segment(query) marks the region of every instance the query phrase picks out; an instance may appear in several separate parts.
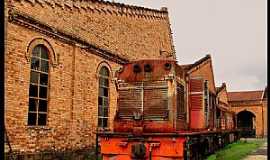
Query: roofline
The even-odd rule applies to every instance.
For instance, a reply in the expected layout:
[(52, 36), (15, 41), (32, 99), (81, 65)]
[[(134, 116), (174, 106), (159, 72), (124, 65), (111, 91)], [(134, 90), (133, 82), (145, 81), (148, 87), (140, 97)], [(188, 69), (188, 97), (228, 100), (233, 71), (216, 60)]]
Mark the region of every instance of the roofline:
[[(70, 33), (67, 33), (63, 31), (50, 26), (49, 25), (38, 20), (32, 17), (27, 14), (21, 12), (14, 9), (9, 9), (9, 14), (8, 21), (15, 24), (23, 27), (30, 28), (34, 29), (35, 31), (45, 35), (51, 37), (58, 39), (65, 43), (75, 45), (87, 51), (92, 54), (96, 55), (105, 59), (111, 61), (115, 62), (119, 64), (124, 64), (128, 62), (129, 62), (129, 60), (116, 53), (114, 53), (99, 46), (89, 43), (85, 40), (78, 36)], [(95, 52), (90, 52), (93, 51)]]
[[(59, 7), (63, 9), (67, 8), (69, 11), (78, 10), (90, 10), (94, 11), (95, 10), (99, 12), (103, 12), (112, 14), (113, 13), (121, 15), (125, 14), (130, 15), (143, 16), (141, 17), (147, 16), (145, 17), (159, 18), (163, 18), (168, 17), (168, 9), (165, 7), (161, 7), (161, 9), (155, 9), (138, 6), (125, 4), (124, 3), (112, 2), (101, 0), (82, 0), (78, 1), (70, 0), (66, 1), (52, 0), (45, 1), (31, 0), (16, 0), (20, 2), (18, 3), (23, 3), (23, 2), (32, 4), (33, 5), (38, 4), (44, 7), (45, 5), (54, 8), (55, 6)], [(9, 5), (15, 5), (11, 3), (13, 2), (8, 1)], [(100, 6), (100, 5), (104, 5), (105, 7)]]
[(213, 84), (215, 92), (216, 94), (215, 80), (213, 68), (211, 57), (211, 56), (210, 54), (206, 54), (206, 56), (200, 59), (194, 63), (189, 67), (188, 68), (186, 73), (189, 74), (193, 72), (195, 67), (199, 67), (198, 66), (207, 64), (208, 63), (202, 64), (205, 62), (209, 60), (210, 60), (210, 67), (212, 74), (213, 80)]
[(198, 66), (201, 65), (201, 64), (209, 59), (211, 60), (211, 56), (212, 55), (208, 54), (206, 56), (196, 61), (192, 64), (189, 65), (191, 66), (187, 68), (187, 72), (189, 73), (194, 72), (192, 70), (193, 68)]
[(224, 81), (221, 86), (218, 88), (216, 88), (216, 89), (217, 92), (215, 93), (219, 94), (222, 90), (226, 88), (226, 83)]
[(232, 91), (227, 93), (237, 93), (250, 92), (259, 92), (259, 91), (263, 92), (263, 90), (250, 90), (246, 91)]
[(96, 2), (104, 4), (108, 5), (107, 4), (120, 7), (126, 7), (132, 9), (141, 9), (143, 10), (157, 12), (168, 13), (168, 11), (167, 7), (161, 7), (160, 11), (159, 9), (156, 9), (145, 7), (135, 5), (125, 4), (126, 3), (113, 2), (101, 0), (85, 0), (88, 1)]

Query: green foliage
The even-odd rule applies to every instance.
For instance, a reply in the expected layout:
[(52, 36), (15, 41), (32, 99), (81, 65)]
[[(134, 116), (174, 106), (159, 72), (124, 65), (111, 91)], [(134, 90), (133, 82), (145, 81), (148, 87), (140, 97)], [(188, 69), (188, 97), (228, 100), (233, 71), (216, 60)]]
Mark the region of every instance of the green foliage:
[(227, 145), (226, 147), (219, 151), (215, 154), (208, 157), (207, 160), (239, 160), (243, 158), (248, 154), (255, 149), (256, 149), (262, 145), (263, 143), (263, 141), (261, 140), (254, 140), (250, 141), (238, 141), (234, 143)]

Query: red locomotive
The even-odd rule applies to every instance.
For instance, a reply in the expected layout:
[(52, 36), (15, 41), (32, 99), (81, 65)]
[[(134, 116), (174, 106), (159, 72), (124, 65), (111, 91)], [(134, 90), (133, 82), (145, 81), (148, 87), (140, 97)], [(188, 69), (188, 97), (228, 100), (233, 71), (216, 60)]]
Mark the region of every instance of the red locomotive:
[[(116, 74), (117, 79), (116, 84), (118, 92), (117, 109), (113, 124), (113, 131), (104, 131), (97, 134), (99, 138), (100, 150), (103, 160), (121, 160), (142, 159), (149, 160), (202, 159), (202, 157), (231, 142), (238, 138), (238, 133), (234, 126), (233, 118), (233, 114), (224, 110), (222, 115), (217, 111), (221, 112), (218, 108), (216, 95), (211, 90), (209, 86), (209, 79), (205, 76), (191, 77), (185, 67), (178, 65), (174, 60), (141, 60), (127, 63)], [(230, 115), (226, 118), (224, 115)]]

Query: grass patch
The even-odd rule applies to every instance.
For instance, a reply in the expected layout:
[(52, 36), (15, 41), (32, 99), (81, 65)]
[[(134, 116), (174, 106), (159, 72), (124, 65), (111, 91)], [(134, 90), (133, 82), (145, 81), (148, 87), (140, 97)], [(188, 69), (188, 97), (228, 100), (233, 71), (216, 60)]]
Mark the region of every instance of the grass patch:
[(255, 149), (256, 149), (262, 145), (264, 141), (259, 139), (257, 140), (253, 140), (247, 141), (241, 140), (234, 143), (228, 145), (222, 149), (218, 151), (214, 154), (208, 157), (207, 160), (239, 160), (243, 158), (248, 154)]

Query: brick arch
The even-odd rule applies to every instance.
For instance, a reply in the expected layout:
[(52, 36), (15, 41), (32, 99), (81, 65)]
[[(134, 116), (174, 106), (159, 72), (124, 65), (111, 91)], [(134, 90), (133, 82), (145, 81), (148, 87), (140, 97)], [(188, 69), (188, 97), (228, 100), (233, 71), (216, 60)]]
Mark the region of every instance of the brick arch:
[(262, 131), (263, 126), (262, 125), (263, 121), (262, 123), (262, 116), (261, 105), (257, 104), (253, 104), (255, 105), (240, 105), (231, 107), (231, 110), (235, 113), (236, 117), (240, 112), (245, 111), (245, 110), (251, 112), (254, 116), (255, 114), (255, 118), (256, 132), (256, 136), (260, 137), (263, 134)]
[(246, 111), (251, 113), (256, 117), (257, 117), (256, 113), (253, 111), (249, 109), (244, 109), (240, 110), (237, 112), (234, 113), (237, 115), (241, 112), (242, 112)]
[(28, 62), (30, 62), (30, 58), (32, 53), (32, 51), (36, 46), (42, 44), (40, 45), (44, 45), (48, 50), (49, 58), (49, 60), (52, 65), (53, 66), (57, 65), (57, 59), (56, 55), (52, 46), (49, 42), (49, 41), (41, 37), (37, 37), (39, 38), (35, 38), (31, 41), (29, 43), (27, 47), (27, 51), (25, 55), (26, 58)]
[(103, 61), (99, 63), (96, 69), (96, 76), (98, 79), (99, 76), (99, 72), (100, 70), (104, 65), (107, 69), (108, 67), (109, 73), (109, 79), (111, 79), (113, 74), (112, 73), (112, 69), (110, 65), (108, 65), (110, 64), (105, 61)]

